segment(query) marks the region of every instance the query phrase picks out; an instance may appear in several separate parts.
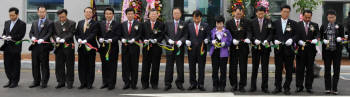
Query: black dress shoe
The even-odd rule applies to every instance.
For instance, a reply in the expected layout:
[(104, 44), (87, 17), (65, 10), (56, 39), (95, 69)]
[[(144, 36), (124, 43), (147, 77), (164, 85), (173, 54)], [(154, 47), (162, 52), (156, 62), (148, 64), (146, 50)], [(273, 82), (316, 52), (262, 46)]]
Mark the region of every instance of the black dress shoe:
[(115, 86), (108, 86), (108, 90), (112, 90), (115, 89)]
[(72, 89), (73, 87), (73, 85), (72, 84), (68, 84), (67, 87), (68, 89)]
[(245, 88), (240, 88), (239, 91), (242, 92), (246, 92)]
[(41, 87), (42, 89), (47, 88), (47, 84), (42, 84)]
[(311, 89), (307, 89), (306, 92), (310, 94), (313, 94), (313, 91)]
[(220, 86), (219, 91), (224, 92), (225, 91), (225, 87), (221, 87)]
[(256, 88), (252, 88), (248, 91), (251, 92), (256, 92)]
[(187, 89), (189, 90), (193, 90), (197, 89), (197, 87), (193, 85), (192, 85)]
[(217, 87), (213, 87), (213, 92), (218, 92), (219, 90), (219, 88)]
[(182, 91), (185, 90), (183, 86), (184, 85), (177, 85), (177, 88)]
[(88, 89), (92, 89), (93, 88), (92, 85), (87, 85), (86, 88)]
[(237, 91), (237, 88), (231, 88), (231, 92), (233, 92)]
[(262, 92), (267, 93), (267, 94), (270, 93), (268, 89), (262, 89)]
[(285, 90), (284, 93), (286, 95), (291, 95), (291, 92), (289, 90)]
[(303, 88), (297, 88), (296, 91), (298, 93), (303, 91)]
[(158, 85), (152, 85), (152, 89), (158, 89)]
[(107, 86), (109, 85), (105, 84), (101, 86), (100, 89), (103, 89), (109, 87)]
[(40, 86), (40, 84), (36, 83), (34, 83), (30, 85), (29, 88), (32, 88)]
[(148, 89), (150, 87), (148, 86), (142, 86), (142, 90)]
[(280, 89), (276, 89), (271, 93), (276, 94), (281, 93), (283, 91)]
[(166, 85), (164, 89), (164, 91), (166, 91), (170, 90), (172, 86), (170, 85)]
[(340, 93), (337, 91), (332, 91), (333, 96), (334, 95), (338, 95)]
[(7, 84), (2, 87), (5, 88), (6, 88), (10, 86), (11, 84), (11, 82), (8, 82)]
[(201, 91), (206, 91), (206, 90), (203, 86), (199, 86), (198, 89)]
[(130, 87), (130, 85), (124, 85), (123, 89), (126, 90), (124, 89), (129, 89)]
[(10, 88), (14, 88), (18, 86), (18, 84), (17, 83), (13, 83), (8, 87)]
[(64, 83), (60, 83), (54, 88), (58, 89), (66, 86), (65, 85)]
[(86, 85), (82, 84), (79, 88), (78, 86), (78, 89), (82, 89), (86, 88)]
[(130, 87), (134, 90), (139, 89), (137, 88), (139, 87), (135, 86)]
[(329, 90), (326, 90), (325, 93), (326, 94), (330, 94), (333, 93)]

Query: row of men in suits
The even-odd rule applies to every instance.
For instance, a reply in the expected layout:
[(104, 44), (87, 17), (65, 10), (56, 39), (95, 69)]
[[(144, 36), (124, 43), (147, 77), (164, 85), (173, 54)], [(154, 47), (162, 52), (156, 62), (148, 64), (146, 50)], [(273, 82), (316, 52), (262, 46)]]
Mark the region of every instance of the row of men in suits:
[[(92, 19), (93, 15), (93, 9), (89, 7), (84, 9), (84, 13), (85, 19), (78, 22), (77, 28), (75, 22), (67, 19), (67, 10), (63, 9), (58, 11), (59, 21), (55, 22), (46, 19), (46, 7), (39, 7), (38, 12), (39, 20), (33, 22), (30, 32), (30, 38), (33, 43), (29, 48), (32, 52), (32, 65), (34, 81), (30, 88), (40, 86), (46, 89), (49, 78), (49, 52), (55, 48), (56, 62), (56, 75), (58, 83), (57, 88), (65, 87), (72, 88), (74, 79), (74, 35), (78, 45), (78, 68), (79, 78), (81, 85), (79, 89), (87, 88), (91, 89), (94, 81), (96, 52), (100, 52), (102, 63), (102, 70), (103, 84), (101, 88), (115, 89), (116, 79), (116, 72), (119, 47), (118, 40), (122, 42), (122, 76), (125, 84), (123, 89), (137, 89), (138, 71), (140, 50), (139, 43), (146, 44), (141, 53), (143, 53), (141, 82), (143, 90), (149, 88), (149, 83), (154, 90), (158, 88), (160, 57), (162, 52), (161, 48), (163, 45), (173, 47), (173, 51), (166, 51), (165, 91), (172, 88), (174, 64), (176, 62), (177, 77), (175, 84), (178, 89), (183, 90), (184, 76), (184, 59), (185, 45), (187, 48), (189, 58), (190, 78), (190, 85), (189, 90), (198, 89), (205, 92), (204, 84), (206, 56), (207, 51), (205, 49), (211, 45), (211, 51), (213, 67), (213, 78), (214, 91), (224, 91), (226, 84), (226, 65), (229, 58), (229, 78), (232, 89), (230, 90), (244, 92), (247, 81), (247, 66), (249, 50), (249, 46), (252, 45), (253, 72), (250, 91), (256, 91), (256, 86), (257, 72), (261, 61), (263, 82), (261, 87), (263, 92), (268, 93), (268, 66), (271, 47), (274, 47), (276, 68), (275, 79), (275, 89), (272, 93), (277, 93), (282, 92), (283, 87), (285, 94), (290, 94), (290, 84), (292, 80), (293, 61), (295, 57), (294, 51), (297, 50), (296, 58), (297, 62), (297, 92), (303, 91), (304, 78), (306, 78), (305, 87), (308, 93), (312, 93), (312, 85), (313, 79), (312, 66), (316, 53), (315, 45), (321, 40), (323, 44), (323, 58), (325, 62), (325, 73), (326, 92), (337, 94), (337, 81), (339, 80), (340, 62), (342, 41), (345, 36), (342, 29), (342, 25), (335, 23), (335, 11), (328, 11), (327, 16), (329, 23), (322, 25), (320, 29), (316, 23), (311, 22), (312, 11), (303, 11), (304, 20), (300, 22), (296, 22), (288, 18), (290, 11), (290, 6), (283, 6), (281, 9), (281, 19), (274, 21), (264, 18), (265, 9), (260, 6), (257, 10), (257, 18), (251, 21), (243, 18), (243, 7), (238, 7), (234, 10), (235, 14), (233, 19), (226, 22), (225, 28), (222, 24), (226, 21), (222, 17), (217, 19), (217, 27), (212, 30), (206, 23), (202, 22), (202, 14), (199, 10), (195, 10), (192, 15), (193, 21), (186, 23), (180, 19), (182, 14), (179, 8), (172, 9), (173, 19), (164, 23), (157, 20), (159, 13), (155, 10), (151, 10), (149, 14), (150, 19), (143, 23), (133, 19), (135, 14), (133, 9), (128, 7), (125, 11), (128, 20), (121, 23), (113, 20), (114, 12), (113, 8), (106, 8), (104, 12), (106, 20), (99, 22)], [(23, 39), (25, 32), (25, 23), (18, 19), (18, 9), (12, 8), (9, 10), (11, 19), (5, 23), (5, 27), (2, 39), (6, 41), (1, 48), (4, 52), (5, 67), (9, 82), (5, 87), (16, 87), (19, 79), (21, 45), (15, 43)], [(282, 72), (284, 68), (286, 71), (286, 79), (282, 88)], [(333, 80), (330, 74), (331, 62), (333, 62), (334, 72)], [(240, 78), (239, 82), (237, 75), (239, 65)], [(221, 73), (220, 78), (217, 76), (219, 69)], [(214, 46), (221, 41), (218, 47)], [(196, 75), (197, 69), (198, 67), (198, 78)], [(160, 43), (164, 40), (166, 44)]]

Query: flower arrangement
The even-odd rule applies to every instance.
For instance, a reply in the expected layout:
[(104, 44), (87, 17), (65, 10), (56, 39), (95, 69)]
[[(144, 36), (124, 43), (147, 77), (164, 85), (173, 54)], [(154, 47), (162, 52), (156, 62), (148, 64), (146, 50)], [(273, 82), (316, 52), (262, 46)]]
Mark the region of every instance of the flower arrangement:
[(135, 14), (134, 19), (138, 21), (141, 21), (142, 5), (142, 4), (141, 0), (125, 0), (123, 1), (122, 12), (122, 16), (121, 20), (124, 21), (128, 20), (127, 19), (125, 11), (127, 8), (133, 8), (135, 12)]

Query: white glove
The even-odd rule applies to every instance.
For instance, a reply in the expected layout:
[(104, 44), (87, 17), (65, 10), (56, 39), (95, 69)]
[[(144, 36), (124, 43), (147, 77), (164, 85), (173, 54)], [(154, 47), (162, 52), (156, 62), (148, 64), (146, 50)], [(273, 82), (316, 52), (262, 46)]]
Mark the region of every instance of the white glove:
[(299, 40), (298, 43), (299, 45), (304, 46), (305, 46), (305, 42), (301, 40)]
[(81, 44), (82, 43), (82, 39), (78, 39), (78, 43)]
[(336, 41), (339, 42), (343, 41), (342, 40), (341, 37), (337, 37)]
[(329, 44), (329, 40), (324, 39), (323, 42), (325, 44)]
[(126, 39), (123, 38), (121, 41), (123, 42), (121, 43), (126, 43)]
[(39, 39), (38, 42), (38, 44), (41, 44), (44, 40), (43, 39)]
[(225, 42), (221, 42), (221, 46), (224, 47), (225, 46)]
[(99, 38), (99, 42), (102, 43), (104, 42), (104, 38)]
[(278, 45), (282, 43), (278, 40), (274, 40), (274, 44)]
[(265, 40), (263, 42), (264, 45), (268, 44), (268, 42), (269, 41)]
[(169, 44), (173, 45), (174, 43), (174, 41), (170, 39), (168, 41)]
[(57, 37), (56, 40), (56, 42), (59, 42), (60, 41), (60, 37)]
[(8, 40), (6, 39), (7, 37), (5, 35), (1, 37), (5, 40)]
[(191, 41), (187, 40), (185, 42), (187, 46), (191, 46)]
[(157, 39), (151, 39), (152, 44), (153, 43), (157, 43)]
[(9, 36), (5, 39), (9, 41), (13, 39), (11, 38), (13, 37)]
[(112, 42), (112, 39), (109, 39), (107, 40), (109, 44), (110, 43)]
[(177, 41), (176, 45), (179, 47), (183, 44), (182, 43), (181, 41)]
[(234, 45), (238, 45), (239, 43), (239, 41), (235, 39), (233, 39), (233, 43)]
[(208, 44), (209, 40), (208, 39), (204, 39), (204, 43), (207, 44)]
[(251, 43), (250, 39), (246, 38), (244, 41), (245, 43), (250, 44)]
[(149, 43), (149, 40), (144, 40), (145, 45), (146, 44)]
[(86, 44), (87, 42), (87, 40), (83, 40), (82, 43), (82, 44)]
[(217, 42), (216, 40), (215, 40), (213, 40), (211, 41), (214, 46)]
[(31, 40), (34, 41), (37, 39), (34, 37), (32, 37)]
[(60, 39), (59, 41), (60, 43), (64, 43), (65, 41), (65, 39)]
[(317, 44), (318, 40), (317, 42), (317, 39), (314, 39), (310, 42), (313, 44)]
[(293, 40), (292, 39), (288, 39), (285, 44), (288, 46), (292, 45)]
[(260, 40), (256, 40), (254, 41), (255, 45), (260, 45), (261, 41)]
[(134, 38), (128, 41), (130, 44), (135, 42), (135, 39)]
[(348, 36), (349, 35), (344, 35), (344, 39), (345, 37), (347, 40)]

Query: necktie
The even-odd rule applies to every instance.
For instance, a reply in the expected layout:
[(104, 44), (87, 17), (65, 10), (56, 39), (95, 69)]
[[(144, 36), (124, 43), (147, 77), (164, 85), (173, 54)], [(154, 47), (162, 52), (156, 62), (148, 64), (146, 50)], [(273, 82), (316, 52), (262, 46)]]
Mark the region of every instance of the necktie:
[(196, 32), (196, 36), (198, 36), (198, 31), (199, 33), (198, 28), (198, 24), (196, 24), (195, 28)]
[(110, 26), (110, 23), (108, 21), (106, 24), (106, 31), (108, 31)]
[(305, 30), (307, 36), (308, 34), (308, 30), (309, 26), (307, 22), (305, 25)]
[(42, 29), (41, 26), (43, 22), (43, 20), (42, 18), (39, 22), (39, 24), (38, 29), (40, 33)]
[(132, 22), (129, 22), (128, 34), (130, 35), (131, 34)]
[(175, 31), (175, 36), (177, 33), (178, 23), (176, 21), (175, 23), (175, 29), (174, 27)]
[(236, 21), (236, 27), (239, 27), (239, 21)]
[(262, 32), (263, 20), (261, 19), (259, 19), (259, 24), (260, 32)]
[(88, 24), (88, 21), (86, 19), (85, 21), (83, 30), (85, 34)]
[(154, 22), (151, 22), (151, 27), (153, 31), (154, 28)]

